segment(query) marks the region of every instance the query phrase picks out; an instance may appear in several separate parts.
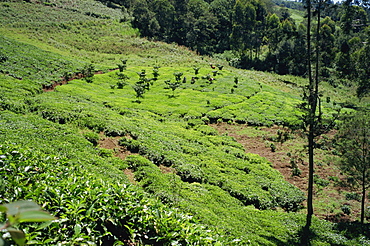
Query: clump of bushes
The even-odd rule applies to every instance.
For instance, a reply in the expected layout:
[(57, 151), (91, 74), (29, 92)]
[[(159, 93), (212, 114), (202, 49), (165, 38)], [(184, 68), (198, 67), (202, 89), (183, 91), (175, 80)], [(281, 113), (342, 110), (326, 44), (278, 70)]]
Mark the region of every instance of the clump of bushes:
[[(43, 204), (43, 208), (59, 219), (42, 226), (27, 223), (23, 227), (30, 239), (29, 243), (43, 245), (57, 245), (63, 242), (77, 245), (94, 243), (101, 245), (130, 243), (140, 245), (151, 245), (155, 244), (168, 245), (175, 243), (182, 245), (216, 245), (219, 237), (204, 229), (199, 223), (195, 223), (192, 217), (176, 210), (167, 208), (157, 200), (148, 197), (141, 190), (126, 184), (103, 181), (94, 174), (64, 158), (42, 154), (36, 151), (26, 150), (14, 145), (0, 145), (0, 153), (1, 159), (0, 174), (2, 178), (2, 185), (0, 189), (0, 196), (3, 202), (10, 202), (18, 200), (32, 200), (38, 204)], [(132, 164), (138, 161), (145, 164), (144, 160), (137, 157), (130, 157), (128, 162)]]
[(84, 78), (86, 82), (90, 83), (94, 82), (93, 81), (95, 66), (91, 63), (86, 65), (85, 65), (83, 69), (82, 70), (82, 75)]

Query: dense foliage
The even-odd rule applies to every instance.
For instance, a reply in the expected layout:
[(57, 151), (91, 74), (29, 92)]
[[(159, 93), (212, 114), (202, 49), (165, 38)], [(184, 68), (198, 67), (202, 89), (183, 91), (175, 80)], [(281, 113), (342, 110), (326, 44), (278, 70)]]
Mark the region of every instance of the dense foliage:
[[(139, 29), (142, 36), (168, 42), (173, 42), (190, 47), (201, 54), (215, 55), (223, 53), (222, 57), (227, 58), (232, 65), (248, 69), (252, 68), (267, 71), (272, 71), (280, 74), (307, 75), (306, 38), (306, 21), (304, 17), (304, 3), (279, 1), (277, 6), (267, 0), (188, 0), (184, 1), (164, 0), (151, 1), (147, 0), (116, 0), (110, 1), (100, 0), (105, 3), (112, 2), (121, 5), (124, 10), (132, 16), (132, 24)], [(369, 10), (366, 6), (346, 1), (334, 3), (329, 1), (313, 3), (313, 11), (320, 10), (322, 20), (319, 27), (320, 41), (313, 43), (313, 47), (320, 50), (320, 74), (323, 78), (333, 81), (333, 77), (341, 79), (339, 83), (347, 85), (354, 84), (358, 89), (358, 96), (362, 96), (369, 92), (369, 85), (367, 64), (369, 53)], [(317, 26), (311, 32), (316, 33)]]
[(337, 135), (337, 150), (341, 153), (340, 168), (348, 177), (348, 184), (361, 190), (361, 223), (364, 223), (366, 210), (365, 209), (366, 194), (368, 189), (370, 186), (370, 149), (369, 112), (360, 112), (347, 118), (342, 125), (340, 130)]
[[(300, 210), (304, 199), (302, 191), (285, 181), (282, 175), (265, 159), (255, 154), (245, 153), (245, 149), (230, 136), (219, 134), (209, 123), (247, 124), (257, 127), (274, 125), (299, 126), (299, 112), (295, 106), (300, 102), (300, 87), (305, 83), (301, 78), (233, 69), (223, 61), (199, 56), (183, 47), (139, 38), (137, 30), (130, 27), (131, 10), (143, 13), (142, 18), (151, 17), (155, 11), (146, 12), (146, 1), (124, 3), (128, 12), (122, 12), (118, 3), (106, 2), (107, 6), (93, 0), (73, 1), (60, 0), (51, 2), (17, 1), (0, 2), (1, 21), (0, 42), (0, 204), (21, 200), (33, 200), (59, 219), (43, 224), (26, 224), (20, 228), (26, 231), (28, 243), (60, 245), (66, 244), (105, 245), (125, 244), (154, 245), (299, 245), (300, 230), (304, 223), (304, 217)], [(314, 218), (312, 229), (314, 233), (312, 245), (369, 245), (369, 236), (355, 226), (341, 226)], [(350, 93), (327, 86), (323, 93), (332, 100), (323, 101), (324, 113), (330, 117), (339, 101), (346, 105), (346, 100), (352, 102)], [(201, 26), (204, 20), (196, 22), (197, 18), (213, 19), (212, 14), (194, 13), (209, 5), (200, 1), (189, 1), (192, 5), (192, 24)], [(248, 6), (248, 11), (261, 10), (258, 15), (264, 16), (262, 4), (257, 1)], [(184, 40), (187, 28), (185, 24), (174, 39)], [(53, 89), (54, 82), (61, 83), (74, 75), (79, 78)], [(176, 0), (176, 10), (187, 12), (188, 7)], [(246, 34), (234, 27), (234, 37), (240, 36), (240, 43)], [(159, 10), (166, 4), (169, 10), (173, 8), (165, 1), (155, 1)], [(164, 35), (173, 35), (173, 29), (159, 31)], [(194, 44), (203, 46), (201, 39), (192, 38)], [(183, 25), (183, 16), (179, 15), (175, 23)], [(158, 25), (152, 19), (148, 19), (149, 27)], [(218, 1), (226, 7), (230, 7), (229, 1)], [(240, 2), (237, 10), (247, 11)], [(113, 147), (104, 146), (104, 141), (109, 142)], [(100, 69), (104, 74), (93, 74)]]

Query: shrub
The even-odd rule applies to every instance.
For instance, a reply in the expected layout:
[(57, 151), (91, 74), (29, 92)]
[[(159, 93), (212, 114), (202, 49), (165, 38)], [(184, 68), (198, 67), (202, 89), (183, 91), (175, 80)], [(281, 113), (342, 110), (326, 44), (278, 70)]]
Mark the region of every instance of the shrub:
[(112, 157), (114, 153), (114, 150), (108, 149), (100, 148), (98, 152), (98, 155), (104, 158), (108, 157)]
[(328, 180), (323, 179), (318, 176), (319, 175), (314, 175), (314, 182), (316, 185), (324, 187), (329, 185), (330, 183), (330, 181)]
[(94, 132), (88, 131), (89, 132), (84, 132), (83, 135), (85, 138), (87, 140), (93, 144), (95, 146), (97, 146), (99, 139), (100, 139), (99, 134), (98, 134)]
[(292, 170), (292, 176), (299, 176), (303, 173), (302, 172), (298, 167), (294, 167)]
[(82, 75), (86, 81), (86, 82), (90, 83), (93, 82), (94, 73), (95, 67), (92, 63), (85, 65), (83, 69), (82, 70)]
[(346, 193), (345, 196), (346, 200), (355, 200), (360, 202), (361, 200), (361, 195), (355, 192), (352, 193), (350, 192)]
[(139, 155), (128, 155), (124, 161), (128, 166), (130, 168), (134, 170), (135, 171), (140, 167), (145, 166), (149, 166), (153, 164), (152, 162), (145, 158)]
[(344, 214), (349, 215), (350, 215), (351, 211), (351, 209), (350, 205), (346, 204), (345, 204), (341, 206), (341, 209)]
[(139, 189), (120, 183), (105, 182), (90, 173), (85, 169), (72, 164), (68, 159), (44, 155), (36, 151), (28, 151), (12, 145), (0, 145), (0, 152), (1, 160), (0, 173), (2, 180), (2, 185), (0, 191), (0, 196), (3, 201), (10, 202), (21, 199), (32, 199), (59, 219), (41, 226), (28, 223), (23, 227), (27, 234), (28, 244), (51, 245), (57, 245), (63, 242), (76, 245), (88, 245), (93, 243), (101, 245), (114, 244), (123, 244), (124, 241), (142, 245), (151, 245), (155, 244), (170, 245), (177, 243), (181, 245), (217, 245), (217, 235), (211, 235), (210, 231), (204, 230), (201, 225), (195, 223), (191, 216), (172, 209), (168, 209), (156, 200), (149, 198)]

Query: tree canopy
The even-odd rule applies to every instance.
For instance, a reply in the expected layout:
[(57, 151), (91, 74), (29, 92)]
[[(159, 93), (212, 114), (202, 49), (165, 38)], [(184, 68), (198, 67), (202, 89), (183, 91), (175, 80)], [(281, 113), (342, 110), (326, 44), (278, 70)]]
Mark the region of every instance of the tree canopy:
[(362, 201), (361, 222), (364, 223), (365, 213), (365, 206), (366, 192), (370, 185), (370, 112), (360, 112), (347, 118), (341, 126), (337, 136), (337, 150), (339, 150), (341, 159), (340, 158), (339, 166), (343, 173), (347, 175), (349, 184), (355, 187), (359, 187), (362, 195)]
[[(225, 52), (232, 53), (234, 57), (232, 65), (242, 68), (269, 71), (281, 74), (289, 74), (301, 76), (307, 76), (306, 58), (305, 24), (308, 20), (304, 18), (304, 3), (294, 2), (262, 0), (121, 0), (113, 0), (113, 2), (122, 6), (126, 11), (132, 15), (132, 25), (140, 30), (141, 35), (156, 40), (176, 43), (187, 46), (202, 55), (221, 55)], [(312, 27), (312, 34), (316, 33), (320, 36), (319, 43), (312, 42), (321, 54), (320, 63), (320, 76), (326, 79), (335, 77), (340, 81), (351, 80), (358, 88), (357, 94), (360, 98), (370, 92), (369, 72), (366, 68), (369, 54), (369, 10), (366, 6), (364, 1), (356, 3), (349, 0), (336, 3), (329, 1), (312, 3), (313, 22), (317, 20), (317, 15), (319, 8), (321, 20), (320, 29), (317, 33), (316, 27)], [(301, 18), (293, 17), (292, 10), (301, 11)]]

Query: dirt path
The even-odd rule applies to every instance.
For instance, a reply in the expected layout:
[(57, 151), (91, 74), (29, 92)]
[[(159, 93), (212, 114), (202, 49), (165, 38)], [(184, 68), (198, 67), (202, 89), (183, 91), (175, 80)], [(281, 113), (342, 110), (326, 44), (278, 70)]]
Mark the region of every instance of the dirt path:
[[(61, 81), (58, 82), (54, 81), (53, 81), (51, 85), (43, 85), (42, 91), (47, 92), (54, 91), (57, 86), (65, 85), (66, 84), (71, 81), (76, 79), (80, 79), (84, 78), (84, 75), (81, 73), (75, 73), (69, 78), (61, 77)], [(97, 74), (102, 74), (105, 72), (101, 71), (97, 71), (93, 73), (96, 75)], [(109, 69), (108, 72), (114, 71), (119, 69)]]

